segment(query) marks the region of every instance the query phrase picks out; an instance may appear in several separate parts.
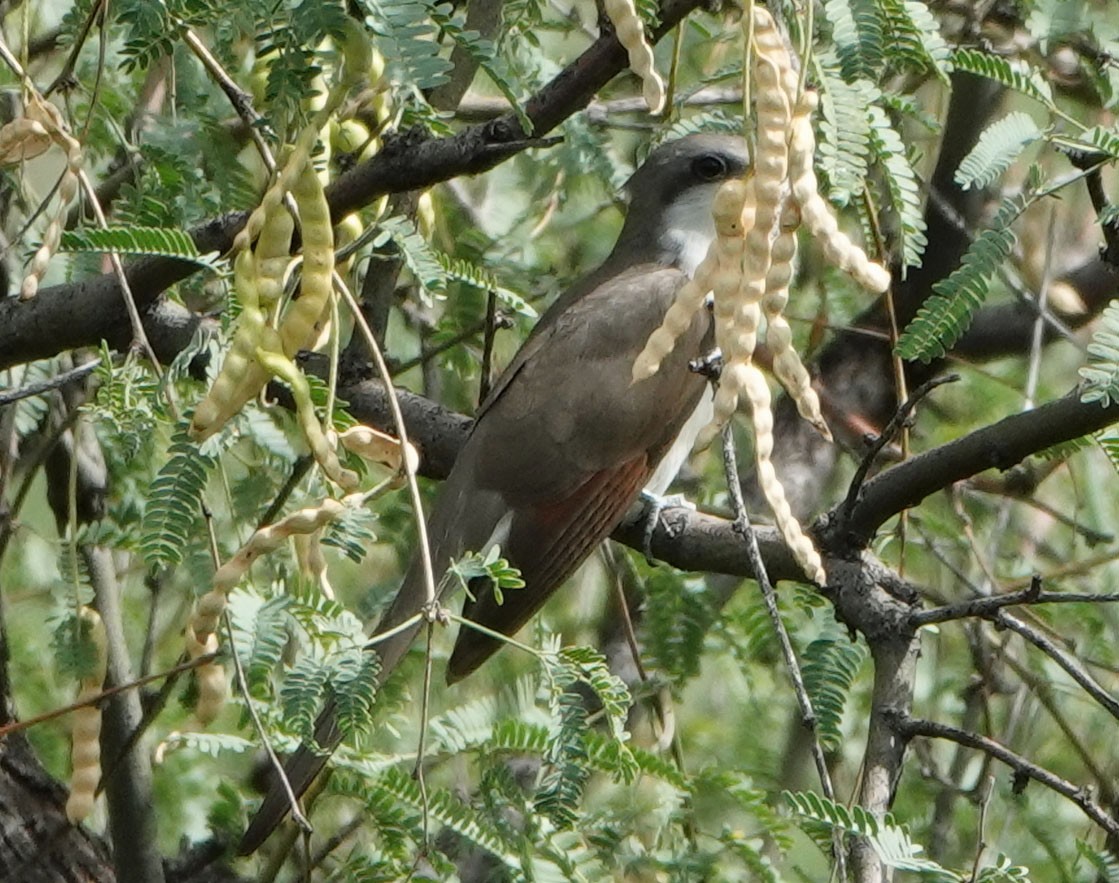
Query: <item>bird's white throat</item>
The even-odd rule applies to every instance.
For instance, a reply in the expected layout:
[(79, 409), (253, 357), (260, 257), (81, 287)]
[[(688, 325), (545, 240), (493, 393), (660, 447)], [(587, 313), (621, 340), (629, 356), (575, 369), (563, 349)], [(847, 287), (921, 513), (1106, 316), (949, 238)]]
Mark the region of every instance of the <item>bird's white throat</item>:
[(660, 237), (660, 245), (669, 252), (677, 256), (677, 264), (690, 278), (705, 257), (715, 234), (712, 206), (719, 182), (688, 188), (675, 199), (665, 213), (665, 226)]

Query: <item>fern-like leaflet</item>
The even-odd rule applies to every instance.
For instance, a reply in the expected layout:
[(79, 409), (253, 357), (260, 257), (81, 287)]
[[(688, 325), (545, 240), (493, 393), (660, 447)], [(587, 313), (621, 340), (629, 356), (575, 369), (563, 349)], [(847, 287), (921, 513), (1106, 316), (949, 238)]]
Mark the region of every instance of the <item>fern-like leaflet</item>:
[(969, 327), (975, 311), (982, 305), (988, 293), (991, 281), (1001, 264), (1009, 258), (1016, 240), (1010, 226), (1025, 209), (1030, 201), (1028, 196), (1020, 195), (1005, 198), (990, 227), (980, 234), (972, 244), (959, 267), (947, 278), (933, 286), (933, 295), (927, 300), (899, 338), (897, 350), (902, 359), (928, 361), (943, 356)]
[(447, 275), (437, 257), (435, 252), (417, 230), (414, 223), (400, 216), (393, 216), (378, 222), (382, 232), (373, 241), (374, 247), (381, 246), (391, 239), (399, 249), (407, 267), (426, 292), (441, 292), (446, 289)]
[(857, 79), (849, 83), (841, 76), (834, 54), (821, 53), (816, 56), (821, 95), (820, 139), (818, 147), (819, 167), (828, 178), (829, 198), (844, 205), (863, 191), (867, 174), (870, 145), (870, 127), (867, 110), (881, 94), (875, 85), (866, 79)]
[(955, 175), (955, 181), (965, 190), (975, 187), (982, 188), (994, 182), (1019, 156), (1025, 149), (1045, 135), (1029, 115), (1020, 111), (1014, 111), (991, 124), (982, 132), (976, 144), (960, 163)]
[(1106, 408), (1114, 401), (1119, 401), (1119, 301), (1113, 299), (1103, 311), (1098, 326), (1087, 349), (1092, 361), (1078, 370), (1084, 381), (1080, 399), (1085, 403), (1098, 402)]
[(876, 79), (883, 65), (885, 50), (882, 25), (876, 4), (873, 0), (828, 0), (822, 5), (825, 15), (832, 26), (832, 38), (835, 44), (843, 78), (849, 82), (857, 78)]
[(498, 299), (508, 307), (518, 313), (529, 318), (537, 318), (538, 312), (517, 293), (498, 284), (497, 280), (491, 272), (465, 259), (453, 257), (442, 252), (434, 252), (434, 256), (443, 269), (447, 280), (459, 282), (480, 290), (494, 293)]
[(126, 227), (88, 228), (62, 232), (59, 251), (148, 255), (174, 258), (213, 268), (219, 265), (219, 255), (215, 252), (205, 255), (200, 254), (190, 236), (184, 231), (176, 228), (130, 226)]
[(939, 31), (939, 25), (923, 0), (877, 0), (890, 48), (889, 59), (893, 65), (910, 67), (918, 71), (930, 70), (944, 83), (948, 85), (948, 74), (952, 71), (951, 51)]
[(284, 718), (292, 730), (297, 733), (302, 740), (309, 741), (312, 737), (316, 715), (322, 704), (326, 689), (328, 672), (324, 662), (311, 653), (305, 653), (299, 659), (286, 676), (280, 692), (283, 714)]
[(1010, 89), (1016, 91), (1041, 103), (1053, 112), (1057, 110), (1053, 100), (1050, 85), (1039, 69), (1022, 61), (1012, 62), (995, 55), (973, 49), (962, 48), (954, 51), (951, 57), (952, 64), (956, 69), (966, 71), (993, 80)]
[(869, 111), (871, 144), (880, 165), (893, 209), (899, 220), (899, 243), (901, 248), (903, 267), (919, 267), (927, 244), (926, 227), (920, 188), (901, 139), (886, 113), (876, 105), (871, 105)]
[(822, 746), (828, 750), (836, 750), (842, 743), (842, 734), (840, 728), (845, 701), (865, 655), (860, 645), (836, 633), (823, 635), (810, 643), (803, 653), (802, 671), (803, 679), (817, 717), (817, 736)]
[(160, 470), (153, 483), (142, 521), (140, 545), (143, 557), (150, 567), (173, 567), (180, 563), (189, 538), (193, 533), (193, 527), (200, 514), (201, 497), (209, 472), (214, 466), (214, 459), (201, 453), (181, 428), (174, 436), (169, 450), (170, 458)]

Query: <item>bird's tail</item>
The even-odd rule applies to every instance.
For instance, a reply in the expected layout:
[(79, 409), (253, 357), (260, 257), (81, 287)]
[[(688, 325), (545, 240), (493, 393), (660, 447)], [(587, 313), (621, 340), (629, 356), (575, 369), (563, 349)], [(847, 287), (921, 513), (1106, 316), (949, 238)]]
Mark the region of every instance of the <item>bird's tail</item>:
[(322, 770), (340, 739), (336, 718), (335, 703), (331, 700), (325, 705), (316, 721), (313, 747), (303, 743), (284, 763), (284, 774), (290, 786), (290, 793), (278, 776), (274, 776), (265, 798), (244, 834), (238, 847), (238, 854), (246, 855), (255, 851), (281, 822), (291, 809), (292, 799), (301, 797)]
[[(316, 720), (313, 745), (302, 744), (285, 763), (284, 772), (290, 786), (290, 793), (278, 776), (274, 777), (260, 808), (252, 819), (239, 844), (239, 854), (246, 855), (256, 850), (280, 823), (291, 809), (292, 797), (299, 798), (318, 775), (341, 740), (341, 734), (337, 725), (335, 703), (330, 698)], [(411, 618), (420, 611), (426, 599), (418, 565), (414, 563), (392, 604), (376, 628), (377, 632), (390, 630)], [(365, 652), (376, 652), (382, 664), (376, 680), (381, 684), (394, 671), (407, 651), (420, 627), (418, 622), (411, 627), (398, 632)]]

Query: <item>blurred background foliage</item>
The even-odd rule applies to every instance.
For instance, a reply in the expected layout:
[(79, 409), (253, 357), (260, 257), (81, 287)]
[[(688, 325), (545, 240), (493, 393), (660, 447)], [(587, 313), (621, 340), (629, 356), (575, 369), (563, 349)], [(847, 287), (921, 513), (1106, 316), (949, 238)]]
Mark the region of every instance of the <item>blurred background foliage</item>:
[[(447, 690), (440, 676), (453, 634), (435, 629), (425, 805), (412, 779), (425, 655), (421, 645), (378, 698), (371, 728), (339, 751), (336, 771), (315, 805), (315, 880), (393, 880), (411, 872), (437, 879), (826, 880), (832, 865), (824, 822), (865, 836), (867, 825), (780, 795), (820, 791), (778, 646), (753, 582), (676, 571), (618, 545), (593, 559), (520, 638), (531, 646), (597, 646), (634, 695), (626, 745), (611, 739), (598, 699), (555, 692), (554, 671), (534, 655), (506, 649), (468, 681)], [(1106, 192), (1114, 193), (1119, 16), (1112, 0), (990, 2), (829, 0), (780, 8), (792, 39), (814, 48), (806, 79), (825, 93), (818, 170), (850, 233), (885, 249), (902, 277), (902, 258), (944, 278), (959, 262), (920, 242), (930, 204), (947, 204), (967, 241), (991, 224), (1002, 197), (1044, 180), (1059, 198), (1035, 198), (1013, 223), (1014, 247), (985, 278), (972, 311), (1042, 302), (1053, 341), (949, 352), (935, 365), (962, 376), (921, 405), (906, 453), (925, 451), (1072, 389), (1104, 297), (1088, 298), (1068, 279), (1098, 258), (1098, 217), (1061, 144), (1098, 147)], [(427, 0), (332, 2), (114, 0), (86, 36), (97, 0), (0, 3), (3, 35), (41, 89), (66, 73), (55, 92), (114, 225), (187, 228), (256, 204), (267, 179), (244, 125), (184, 39), (195, 33), (232, 80), (251, 95), (261, 133), (274, 147), (293, 138), (337, 60), (333, 41), (345, 16), (362, 20), (377, 57), (367, 80), (340, 111), (324, 173), (334, 179), (416, 125), (444, 135), (524, 101), (598, 37), (598, 14), (592, 2), (505, 2), (490, 34), (471, 30), (460, 8)], [(170, 496), (181, 538), (153, 557), (167, 524), (153, 526), (157, 479), (204, 455), (203, 495), (221, 559), (235, 553), (284, 486), (303, 450), (291, 413), (254, 402), (230, 430), (201, 449), (175, 447), (178, 419), (146, 365), (103, 350), (90, 394), (64, 408), (47, 395), (3, 407), (5, 532), (0, 571), (11, 697), (20, 719), (36, 717), (72, 701), (65, 622), (93, 595), (78, 546), (110, 549), (124, 599), (124, 631), (135, 674), (161, 672), (178, 661), (189, 608), (212, 578), (208, 525), (197, 506)], [(357, 292), (368, 275), (398, 270), (385, 340), (398, 383), (469, 415), (478, 402), (488, 290), (510, 326), (496, 332), (494, 364), (504, 364), (552, 298), (605, 257), (621, 224), (622, 184), (652, 143), (694, 130), (742, 130), (740, 12), (695, 13), (655, 50), (660, 71), (674, 70), (674, 107), (655, 121), (634, 103), (636, 78), (623, 73), (559, 129), (561, 144), (523, 152), (489, 172), (365, 206), (355, 214), (370, 237), (347, 272)], [(914, 584), (928, 606), (1021, 587), (1039, 572), (1050, 590), (1116, 592), (1116, 450), (1096, 439), (949, 487), (879, 532), (873, 550)], [(397, 490), (333, 528), (324, 541), (334, 602), (282, 550), (261, 560), (231, 598), (231, 625), (256, 705), (277, 748), (293, 747), (322, 686), (395, 591), (416, 539), (406, 493)], [(893, 812), (929, 865), (899, 861), (896, 879), (1119, 880), (1104, 837), (1071, 803), (1033, 783), (1025, 791), (991, 759), (944, 742), (912, 743)], [(987, 622), (967, 619), (924, 629), (913, 712), (988, 735), (1094, 794), (1115, 812), (1115, 720), (1047, 656)], [(148, 725), (143, 748), (156, 756), (152, 795), (160, 850), (172, 856), (187, 842), (236, 836), (257, 793), (250, 771), (260, 746), (239, 694), (206, 731), (191, 719), (189, 677), (181, 677)], [(799, 352), (820, 354), (840, 455), (797, 479), (796, 508), (807, 521), (841, 499), (862, 453), (862, 438), (886, 420), (846, 407), (834, 344), (841, 332), (870, 349), (889, 341), (870, 300), (805, 244), (789, 310)], [(864, 639), (837, 623), (829, 604), (806, 587), (782, 583), (779, 602), (820, 716), (820, 735), (842, 805), (856, 794), (875, 681)], [(67, 478), (41, 466), (73, 414), (95, 434), (106, 464), (105, 514), (71, 536), (48, 489)], [(3, 170), (0, 212), (11, 289), (50, 217), (60, 158), (53, 153)], [(1113, 693), (1119, 662), (1116, 611), (1106, 604), (1052, 605), (1023, 614)], [(166, 292), (174, 304), (216, 317), (168, 372), (173, 399), (189, 409), (204, 389), (187, 368), (200, 352), (221, 353), (237, 309), (220, 262)], [(698, 454), (680, 484), (704, 510), (729, 511), (718, 457)], [(32, 727), (27, 735), (46, 770), (66, 780), (68, 735), (64, 717)], [(612, 630), (619, 586), (632, 601), (648, 682), (641, 682)], [(932, 181), (945, 150), (962, 156), (987, 137), (973, 188)], [(108, 270), (99, 256), (68, 251), (52, 260), (45, 284), (65, 284)], [(441, 105), (455, 45), (469, 47), (479, 68), (463, 98)], [(4, 388), (53, 377), (80, 358), (63, 356), (7, 369)], [(330, 490), (314, 473), (291, 489), (284, 511), (316, 505)], [(972, 119), (949, 121), (949, 108), (973, 91), (988, 96)], [(651, 707), (671, 708), (676, 744), (670, 751)], [(20, 80), (0, 71), (10, 117), (18, 114)], [(894, 391), (890, 369), (846, 379)], [(1033, 128), (992, 128), (1011, 112), (1027, 114)], [(159, 681), (143, 692), (153, 710)]]

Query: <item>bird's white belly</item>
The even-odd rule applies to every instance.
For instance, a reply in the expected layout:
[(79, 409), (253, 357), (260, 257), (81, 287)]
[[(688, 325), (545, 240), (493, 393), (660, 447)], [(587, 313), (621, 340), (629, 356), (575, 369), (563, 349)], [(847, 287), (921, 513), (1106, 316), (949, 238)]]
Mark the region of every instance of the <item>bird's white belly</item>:
[(644, 489), (646, 492), (659, 496), (664, 494), (691, 453), (697, 437), (702, 429), (713, 419), (714, 413), (713, 401), (714, 395), (711, 386), (707, 385), (697, 406), (682, 428), (669, 450), (660, 462)]

